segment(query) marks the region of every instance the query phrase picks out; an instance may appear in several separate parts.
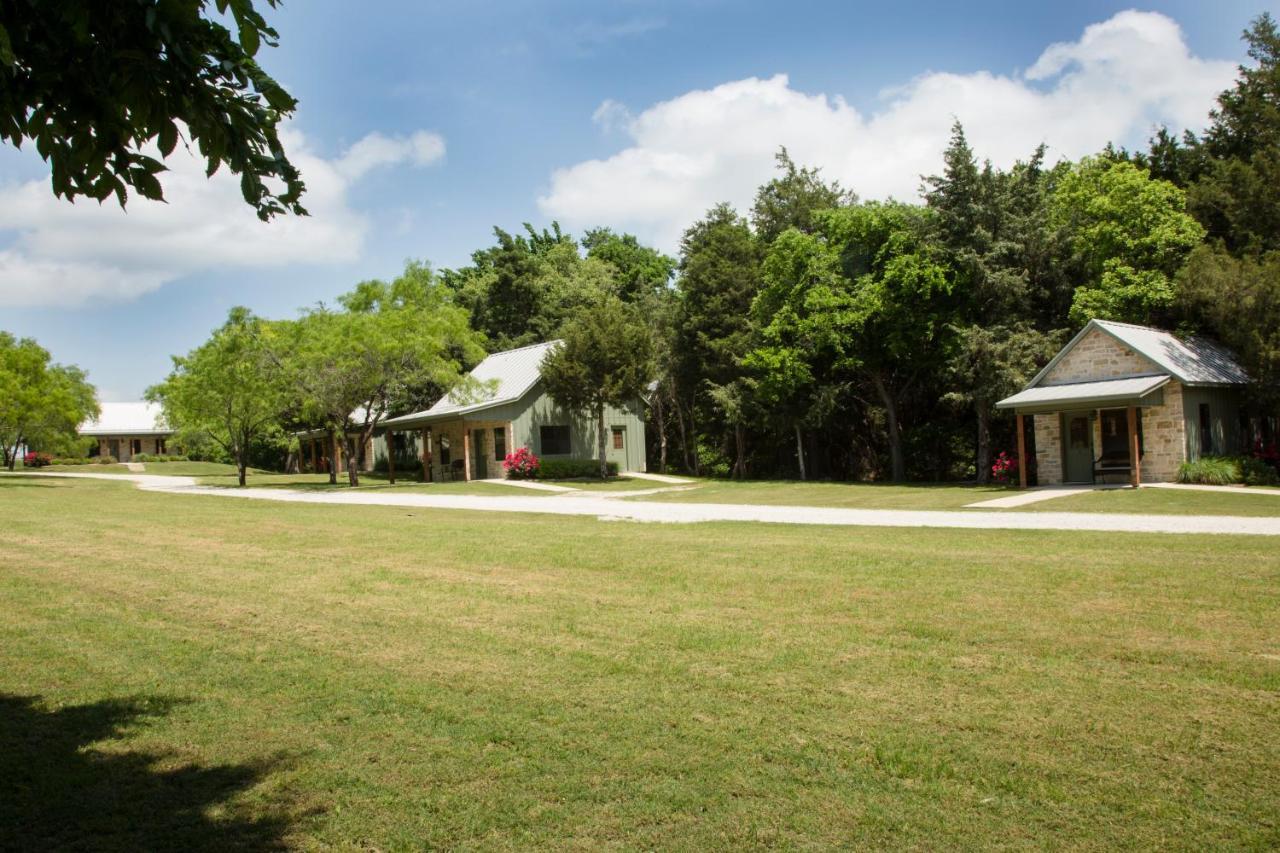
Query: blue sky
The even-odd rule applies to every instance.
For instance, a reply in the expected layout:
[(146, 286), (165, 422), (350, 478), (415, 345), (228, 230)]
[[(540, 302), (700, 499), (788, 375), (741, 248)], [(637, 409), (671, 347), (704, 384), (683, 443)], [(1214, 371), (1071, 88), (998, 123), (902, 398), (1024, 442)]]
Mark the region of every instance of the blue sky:
[(292, 1), (269, 16), (281, 34), (281, 47), (264, 52), (264, 64), (301, 102), (288, 133), (313, 193), (311, 222), (262, 229), (236, 205), (227, 180), (207, 185), (176, 167), (167, 207), (135, 202), (127, 214), (49, 200), (44, 166), (33, 153), (0, 146), (0, 298), (6, 306), (0, 328), (39, 339), (60, 360), (86, 367), (106, 400), (134, 399), (169, 370), (169, 355), (195, 347), (236, 303), (270, 316), (289, 316), (300, 306), (332, 298), (362, 279), (393, 276), (408, 257), (453, 267), (490, 241), (491, 229), (561, 219), (574, 233), (593, 223), (625, 228), (670, 251), (681, 228), (716, 200), (746, 204), (779, 143), (867, 197), (911, 196), (920, 173), (933, 170), (953, 116), (963, 120), (980, 154), (1005, 164), (1044, 140), (1056, 156), (1080, 157), (1110, 140), (1139, 145), (1156, 122), (1198, 125), (1244, 55), (1238, 34), (1252, 16), (1277, 4), (1177, 2), (1142, 7), (1138, 15), (1115, 3), (649, 3), (448, 3)]

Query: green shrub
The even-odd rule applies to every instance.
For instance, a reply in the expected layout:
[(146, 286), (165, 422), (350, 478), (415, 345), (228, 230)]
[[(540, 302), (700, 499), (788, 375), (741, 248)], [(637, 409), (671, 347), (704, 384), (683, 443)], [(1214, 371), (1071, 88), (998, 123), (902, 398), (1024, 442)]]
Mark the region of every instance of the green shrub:
[(1280, 485), (1280, 473), (1274, 467), (1264, 460), (1246, 456), (1241, 462), (1242, 479), (1245, 484), (1251, 486), (1269, 486)]
[(55, 466), (80, 465), (92, 464), (95, 460), (87, 457), (60, 457), (52, 460), (51, 464)]
[(1205, 456), (1195, 461), (1182, 462), (1177, 474), (1177, 482), (1210, 485), (1228, 485), (1242, 483), (1241, 460), (1228, 457)]
[(155, 457), (144, 453), (137, 453), (132, 456), (131, 461), (142, 463), (155, 461)]
[[(537, 479), (546, 480), (598, 478), (600, 469), (598, 461), (589, 459), (550, 459), (543, 457), (540, 462), (536, 475)], [(614, 462), (607, 462), (608, 476), (616, 476), (618, 472), (618, 465)]]
[(117, 464), (117, 460), (114, 456), (108, 455), (102, 455), (96, 458), (97, 464), (104, 465)]

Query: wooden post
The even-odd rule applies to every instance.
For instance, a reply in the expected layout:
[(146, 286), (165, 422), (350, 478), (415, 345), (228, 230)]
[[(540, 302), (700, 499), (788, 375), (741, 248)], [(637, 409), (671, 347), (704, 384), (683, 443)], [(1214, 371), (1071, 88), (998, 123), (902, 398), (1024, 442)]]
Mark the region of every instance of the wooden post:
[(431, 429), (424, 429), (422, 432), (422, 482), (427, 483), (431, 482)]
[(1028, 485), (1026, 444), (1025, 435), (1025, 416), (1020, 413), (1016, 415), (1017, 447), (1019, 475), (1019, 485), (1021, 489), (1026, 489)]
[(335, 439), (334, 452), (334, 456), (335, 474), (339, 474), (343, 473), (343, 461), (342, 438)]
[(1129, 441), (1129, 451), (1131, 475), (1131, 486), (1135, 488), (1139, 487), (1141, 483), (1140, 467), (1141, 463), (1138, 429), (1138, 408), (1130, 405), (1127, 410)]
[(388, 431), (384, 433), (384, 438), (387, 449), (388, 464), (389, 482), (393, 486), (396, 481), (395, 466), (393, 434)]
[(470, 431), (465, 421), (462, 422), (463, 434), (464, 475), (464, 481), (470, 482), (472, 478), (471, 461), (471, 454)]
[(314, 438), (310, 439), (311, 461), (311, 465), (312, 473), (319, 473), (318, 448), (318, 440)]

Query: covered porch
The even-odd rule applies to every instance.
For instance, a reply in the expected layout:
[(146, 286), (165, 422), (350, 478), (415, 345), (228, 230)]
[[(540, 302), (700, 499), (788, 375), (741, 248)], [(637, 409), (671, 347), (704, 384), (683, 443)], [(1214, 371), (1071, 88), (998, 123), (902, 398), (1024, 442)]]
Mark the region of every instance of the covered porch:
[(997, 403), (998, 408), (1015, 411), (1020, 488), (1027, 488), (1031, 459), (1027, 449), (1027, 418), (1031, 419), (1035, 445), (1035, 463), (1039, 485), (1112, 483), (1125, 482), (1134, 487), (1141, 485), (1144, 450), (1143, 410), (1164, 405), (1162, 390), (1171, 377), (1158, 375), (1032, 387)]
[(510, 439), (513, 431), (511, 422), (480, 418), (438, 416), (406, 423), (402, 421), (384, 428), (380, 434), (383, 438), (391, 478), (397, 474), (396, 447), (410, 443), (405, 440), (409, 435), (416, 435), (421, 477), (426, 482), (465, 482), (488, 479), (502, 478), (506, 475), (502, 465), (508, 452)]

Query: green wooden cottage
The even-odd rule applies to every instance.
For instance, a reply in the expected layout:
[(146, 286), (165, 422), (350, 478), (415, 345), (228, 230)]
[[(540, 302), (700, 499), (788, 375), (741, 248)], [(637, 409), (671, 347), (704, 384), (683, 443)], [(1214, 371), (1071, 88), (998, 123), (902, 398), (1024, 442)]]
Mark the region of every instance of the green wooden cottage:
[[(390, 447), (398, 469), (410, 462), (423, 469), (431, 480), (472, 480), (504, 477), (502, 463), (507, 453), (525, 446), (541, 458), (598, 459), (596, 422), (589, 414), (568, 411), (555, 403), (546, 392), (539, 375), (543, 359), (560, 341), (552, 341), (488, 355), (470, 374), (472, 391), (456, 391), (446, 396), (429, 409), (385, 421), (371, 451), (374, 460), (385, 459)], [(605, 409), (606, 460), (617, 463), (620, 472), (646, 470), (644, 407), (639, 398), (626, 407)]]
[(1135, 486), (1144, 481), (1172, 481), (1181, 462), (1206, 456), (1240, 453), (1243, 440), (1239, 392), (1251, 380), (1226, 349), (1204, 338), (1182, 337), (1154, 328), (1093, 319), (1046, 366), (1021, 392), (998, 402), (996, 407), (1016, 412), (1021, 481), (1025, 488), (1029, 460), (1026, 421), (1032, 419), (1035, 466), (1039, 485), (1103, 482), (1110, 478), (1123, 478)]

